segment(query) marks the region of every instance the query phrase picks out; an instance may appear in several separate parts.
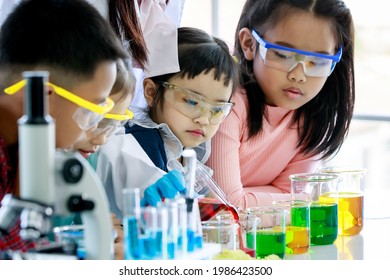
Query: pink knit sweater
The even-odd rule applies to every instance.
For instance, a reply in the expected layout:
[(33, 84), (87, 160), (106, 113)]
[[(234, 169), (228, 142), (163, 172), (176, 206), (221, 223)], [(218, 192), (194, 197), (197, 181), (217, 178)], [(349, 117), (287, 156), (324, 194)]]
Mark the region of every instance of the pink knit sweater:
[(233, 98), (234, 106), (233, 110), (227, 118), (221, 125), (217, 133), (212, 140), (211, 155), (206, 165), (212, 168), (214, 172), (213, 177), (223, 190), (232, 204), (242, 209), (267, 204), (271, 204), (273, 200), (290, 199), (290, 184), (289, 175), (297, 173), (314, 172), (317, 166), (318, 160), (302, 153), (296, 148), (298, 139), (297, 129), (290, 126), (294, 111), (288, 110), (278, 107), (267, 106), (268, 118), (264, 120), (262, 132), (248, 140), (247, 112), (248, 108), (248, 101), (245, 93), (238, 91)]

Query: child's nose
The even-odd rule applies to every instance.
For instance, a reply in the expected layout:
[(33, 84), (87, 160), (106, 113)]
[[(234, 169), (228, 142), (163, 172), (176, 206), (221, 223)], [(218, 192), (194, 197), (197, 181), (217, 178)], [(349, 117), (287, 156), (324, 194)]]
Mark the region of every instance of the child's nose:
[(207, 111), (204, 111), (202, 115), (194, 119), (194, 122), (198, 123), (202, 125), (206, 125), (210, 124), (211, 112), (209, 110), (205, 110)]
[(288, 73), (288, 79), (297, 82), (305, 82), (306, 80), (305, 68), (303, 62), (299, 62), (294, 66), (292, 67)]
[(90, 140), (90, 142), (92, 145), (96, 145), (100, 146), (106, 143), (107, 140), (106, 133), (102, 133), (98, 135)]

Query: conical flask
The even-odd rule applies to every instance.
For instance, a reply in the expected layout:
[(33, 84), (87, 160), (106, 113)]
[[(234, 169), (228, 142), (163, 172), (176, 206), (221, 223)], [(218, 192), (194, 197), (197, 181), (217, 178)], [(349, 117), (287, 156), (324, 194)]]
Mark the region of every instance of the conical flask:
[(234, 219), (238, 221), (238, 212), (235, 206), (229, 202), (228, 198), (220, 187), (211, 176), (205, 167), (198, 163), (197, 165), (195, 189), (200, 196), (198, 199), (201, 218), (202, 221), (206, 221), (211, 219), (223, 210), (231, 212)]

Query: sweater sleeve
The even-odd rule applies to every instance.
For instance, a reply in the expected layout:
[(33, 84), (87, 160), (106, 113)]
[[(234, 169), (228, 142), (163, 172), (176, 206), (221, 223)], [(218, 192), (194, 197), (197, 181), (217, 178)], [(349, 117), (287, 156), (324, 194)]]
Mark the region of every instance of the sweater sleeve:
[(245, 104), (238, 99), (232, 112), (220, 126), (216, 135), (212, 138), (211, 149), (211, 154), (207, 164), (213, 171), (215, 181), (217, 182), (226, 195), (230, 202), (237, 207), (244, 209), (247, 207), (258, 205), (260, 200), (267, 202), (272, 201), (268, 194), (271, 190), (271, 186), (263, 188), (261, 192), (257, 188), (257, 191), (252, 191), (252, 188), (244, 188), (241, 179), (240, 152), (241, 144), (245, 136), (246, 131), (245, 126)]

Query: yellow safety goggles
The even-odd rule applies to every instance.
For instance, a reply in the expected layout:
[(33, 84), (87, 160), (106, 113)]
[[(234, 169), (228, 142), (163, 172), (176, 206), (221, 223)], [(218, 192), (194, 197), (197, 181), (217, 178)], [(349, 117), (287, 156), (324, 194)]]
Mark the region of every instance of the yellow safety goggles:
[[(66, 99), (79, 106), (101, 115), (103, 115), (107, 113), (113, 108), (114, 104), (113, 100), (108, 97), (106, 99), (102, 104), (96, 104), (82, 98), (64, 89), (49, 82), (46, 84), (52, 86), (56, 93), (60, 96)], [(22, 80), (13, 85), (4, 89), (4, 92), (10, 95), (14, 94), (21, 89), (26, 85), (26, 80)]]
[[(54, 90), (58, 95), (79, 106), (78, 110), (75, 111), (73, 118), (82, 130), (88, 130), (102, 120), (112, 108), (113, 108), (114, 104), (113, 100), (108, 97), (106, 99), (103, 103), (99, 104), (95, 104), (76, 95), (65, 89), (48, 82), (47, 85), (52, 86)], [(26, 80), (22, 80), (4, 90), (5, 93), (11, 95), (16, 93), (26, 85)], [(109, 118), (120, 118), (124, 119), (128, 118), (128, 115), (119, 115), (111, 114)]]
[(112, 114), (108, 113), (104, 115), (104, 118), (109, 119), (120, 121), (126, 121), (132, 119), (134, 115), (133, 112), (128, 109), (127, 109), (125, 113), (126, 114)]
[(93, 130), (92, 135), (93, 138), (103, 134), (105, 134), (106, 138), (107, 139), (117, 132), (119, 129), (125, 125), (127, 121), (133, 118), (133, 112), (128, 109), (127, 109), (124, 115), (116, 114), (106, 114), (101, 122), (99, 122), (98, 127)]

